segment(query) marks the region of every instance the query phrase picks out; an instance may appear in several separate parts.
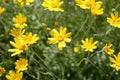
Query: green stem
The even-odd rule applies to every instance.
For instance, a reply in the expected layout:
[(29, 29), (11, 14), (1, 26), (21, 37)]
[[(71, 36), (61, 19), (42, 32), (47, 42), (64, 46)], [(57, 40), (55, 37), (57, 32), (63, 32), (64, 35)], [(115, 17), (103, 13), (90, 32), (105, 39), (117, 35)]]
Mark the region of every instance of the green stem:
[(73, 40), (78, 36), (81, 30), (82, 30), (88, 19), (88, 15), (87, 15), (85, 20), (82, 25), (77, 32), (73, 38)]

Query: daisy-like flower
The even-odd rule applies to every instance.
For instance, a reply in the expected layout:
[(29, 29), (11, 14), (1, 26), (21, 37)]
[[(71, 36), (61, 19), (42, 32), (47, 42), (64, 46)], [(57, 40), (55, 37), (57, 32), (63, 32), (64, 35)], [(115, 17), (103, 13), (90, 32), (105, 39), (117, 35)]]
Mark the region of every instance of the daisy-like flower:
[(114, 64), (109, 65), (112, 67), (114, 67), (118, 72), (120, 69), (120, 53), (119, 51), (117, 57), (115, 54), (113, 59), (113, 57), (108, 58), (110, 59), (110, 61)]
[(21, 6), (19, 7), (24, 7), (26, 5), (30, 5), (30, 3), (31, 3), (35, 0), (15, 0), (13, 1)]
[(85, 52), (86, 51), (94, 52), (92, 51), (97, 48), (96, 43), (97, 45), (98, 41), (93, 42), (93, 38), (92, 37), (90, 38), (86, 38), (84, 42), (84, 40), (80, 41), (83, 43), (82, 48), (85, 48)]
[(5, 10), (5, 8), (4, 8), (0, 6), (0, 16)]
[(101, 5), (93, 5), (95, 6), (91, 7), (91, 14), (94, 15), (100, 15), (104, 13), (103, 10), (103, 8), (101, 8)]
[(22, 80), (23, 74), (23, 72), (15, 72), (12, 70), (10, 70), (8, 75), (6, 75), (6, 78), (9, 80)]
[(27, 68), (28, 64), (28, 60), (27, 59), (23, 59), (21, 58), (15, 62), (16, 66), (15, 68), (18, 72), (23, 71), (29, 69)]
[(112, 48), (111, 50), (112, 44), (106, 44), (103, 48), (104, 51), (108, 54), (113, 54), (114, 52), (114, 50)]
[(36, 35), (38, 34), (32, 34), (30, 31), (28, 34), (27, 32), (24, 36), (23, 34), (23, 41), (27, 44), (29, 45), (32, 44), (36, 43), (39, 39), (40, 38)]
[(90, 9), (92, 6), (97, 5), (101, 5), (103, 3), (101, 1), (97, 2), (94, 1), (96, 0), (74, 0), (76, 1), (76, 5), (80, 6), (82, 9)]
[(64, 12), (63, 8), (61, 8), (61, 6), (63, 3), (63, 1), (59, 0), (44, 0), (44, 3), (43, 1), (42, 6), (51, 11), (59, 11)]
[(5, 71), (5, 70), (1, 65), (0, 68), (0, 78), (2, 75)]
[(120, 28), (120, 18), (118, 14), (118, 12), (114, 12), (116, 13), (111, 13), (111, 18), (109, 17), (107, 17), (107, 22), (111, 25), (115, 27), (116, 27)]
[(97, 1), (97, 2), (94, 0), (74, 0), (76, 1), (76, 5), (81, 7), (83, 9), (89, 9), (90, 10), (92, 15), (99, 15), (103, 14), (103, 8), (101, 8), (102, 2), (101, 1)]
[(16, 42), (10, 41), (10, 43), (14, 48), (15, 49), (10, 49), (7, 51), (12, 52), (13, 52), (11, 56), (13, 56), (21, 54), (24, 50), (28, 50), (28, 45), (26, 45), (25, 41), (21, 38), (14, 38), (14, 41)]
[[(50, 34), (53, 38), (48, 38), (50, 44), (55, 44), (58, 43), (58, 48), (59, 48), (59, 50), (62, 50), (62, 48), (66, 46), (66, 43), (65, 42), (70, 42), (72, 40), (69, 38), (71, 36), (72, 33), (70, 32), (69, 33), (66, 33), (67, 32), (67, 28), (60, 27), (60, 31), (59, 32), (56, 29), (53, 29), (51, 30)], [(59, 33), (60, 32), (60, 33)]]
[(21, 29), (19, 29), (13, 28), (11, 31), (10, 35), (12, 35), (14, 37), (20, 37), (24, 34), (25, 30)]
[(21, 28), (21, 29), (25, 27), (26, 26), (28, 25), (26, 23), (27, 19), (23, 14), (19, 13), (20, 14), (16, 15), (17, 16), (13, 18), (13, 20), (15, 24), (12, 24), (17, 28)]

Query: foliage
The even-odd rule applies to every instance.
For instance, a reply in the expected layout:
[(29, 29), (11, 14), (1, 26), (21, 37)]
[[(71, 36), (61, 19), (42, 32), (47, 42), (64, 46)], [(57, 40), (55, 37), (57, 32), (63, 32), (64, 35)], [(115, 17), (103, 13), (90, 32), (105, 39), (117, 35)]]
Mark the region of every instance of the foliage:
[[(22, 80), (120, 80), (119, 74), (120, 76), (119, 70), (116, 70), (116, 68), (109, 66), (113, 63), (110, 61), (116, 62), (114, 61), (109, 59), (109, 57), (117, 56), (120, 50), (120, 28), (118, 27), (114, 27), (114, 25), (110, 26), (112, 25), (106, 21), (109, 16), (110, 19), (112, 13), (118, 12), (119, 16), (120, 14), (120, 1), (118, 0), (95, 0), (98, 1), (102, 1), (102, 5), (100, 2), (100, 9), (103, 8), (104, 13), (102, 15), (102, 11), (99, 15), (92, 15), (92, 13), (88, 10), (80, 8), (80, 6), (77, 6), (75, 0), (62, 0), (61, 5), (59, 2), (59, 6), (57, 6), (57, 10), (54, 11), (53, 7), (49, 12), (49, 9), (45, 9), (44, 6), (40, 5), (45, 1), (43, 0), (30, 0), (30, 3), (27, 5), (19, 3), (19, 2), (15, 3), (14, 0), (0, 0), (0, 6), (5, 8), (4, 12), (0, 15), (0, 66), (4, 67), (5, 71), (1, 77), (0, 75), (0, 80), (6, 80), (6, 75), (10, 76), (9, 75), (11, 70), (14, 74), (16, 73), (18, 74), (23, 73)], [(19, 55), (11, 56), (12, 52), (9, 52), (9, 49), (13, 48), (14, 46), (10, 44), (10, 41), (14, 42), (15, 37), (10, 35), (11, 30), (16, 27), (12, 24), (15, 24), (15, 21), (13, 20), (19, 13), (23, 14), (27, 19), (24, 24), (27, 24), (24, 28), (26, 32), (24, 35), (22, 32), (23, 37), (25, 37), (29, 36), (29, 41), (32, 40), (32, 46), (31, 44), (28, 44), (27, 40), (25, 44), (28, 48), (28, 50), (22, 50), (21, 55), (19, 52)], [(62, 50), (58, 50), (58, 44), (52, 44), (54, 45), (49, 44), (49, 42), (48, 38), (52, 38), (50, 32), (54, 29), (58, 31), (60, 31), (59, 30), (61, 26), (65, 27), (67, 28), (67, 32), (71, 32), (72, 34), (70, 37), (71, 41), (64, 46)], [(85, 49), (81, 47), (82, 43), (82, 41), (86, 39), (87, 38), (91, 38), (91, 37), (95, 39), (91, 42), (91, 46), (94, 41), (98, 41), (95, 44), (96, 46), (93, 52), (85, 51)], [(16, 66), (15, 61), (19, 60), (20, 58), (24, 58), (28, 60), (28, 66), (27, 70), (18, 72), (16, 71), (15, 66)], [(110, 44), (113, 45), (106, 48), (111, 48), (115, 51), (112, 51), (113, 54), (106, 54), (107, 52), (103, 49), (106, 44)], [(75, 47), (80, 49), (79, 50), (79, 54), (73, 51)], [(60, 12), (58, 7), (61, 7), (65, 9)], [(120, 59), (114, 59), (118, 61), (117, 61), (118, 63)], [(37, 39), (32, 39), (33, 37)], [(24, 42), (25, 39), (21, 41)], [(16, 39), (16, 41), (20, 41), (18, 40)], [(52, 5), (47, 6), (48, 7)], [(119, 18), (118, 21), (119, 23)], [(38, 39), (39, 36), (39, 41)], [(84, 43), (86, 42), (85, 40)]]

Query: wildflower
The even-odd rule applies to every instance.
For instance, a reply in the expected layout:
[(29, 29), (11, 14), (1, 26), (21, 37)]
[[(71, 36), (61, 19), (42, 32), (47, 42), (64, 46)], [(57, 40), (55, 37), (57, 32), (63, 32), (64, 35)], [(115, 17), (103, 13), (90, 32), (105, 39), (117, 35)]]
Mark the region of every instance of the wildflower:
[(26, 5), (30, 5), (30, 3), (31, 3), (35, 0), (15, 0), (13, 1), (21, 6), (19, 7), (24, 7)]
[(0, 78), (2, 75), (5, 71), (5, 70), (1, 65), (0, 68)]
[(120, 51), (117, 56), (115, 54), (113, 59), (113, 57), (108, 58), (110, 59), (110, 61), (114, 64), (109, 65), (112, 67), (114, 67), (118, 72), (120, 69)]
[(40, 38), (36, 36), (38, 35), (36, 34), (33, 35), (30, 31), (28, 34), (27, 32), (24, 36), (23, 34), (23, 41), (27, 44), (29, 45), (32, 44), (36, 43), (39, 39)]
[(99, 15), (103, 14), (103, 8), (101, 8), (101, 5), (93, 5), (95, 6), (91, 7), (91, 14), (94, 15)]
[(5, 10), (5, 8), (1, 7), (0, 8), (0, 16)]
[(24, 15), (23, 16), (20, 12), (18, 15), (17, 14), (15, 18), (13, 18), (13, 22), (14, 20), (15, 24), (12, 24), (17, 28), (21, 28), (21, 29), (25, 27), (26, 26), (28, 25), (26, 23), (27, 19)]
[(9, 73), (9, 75), (6, 75), (6, 78), (9, 80), (22, 80), (23, 74), (23, 72), (15, 72), (12, 70), (10, 70)]
[(81, 50), (80, 52), (80, 45), (78, 44), (76, 44), (74, 48), (74, 52), (78, 54), (80, 54)]
[(27, 59), (23, 59), (21, 58), (15, 62), (16, 66), (15, 68), (18, 72), (23, 71), (29, 69), (27, 68), (28, 64), (28, 60)]
[(120, 28), (120, 18), (117, 11), (116, 13), (115, 11), (115, 15), (114, 13), (111, 13), (111, 18), (107, 17), (107, 22), (111, 25), (115, 27), (116, 27)]
[(90, 9), (92, 6), (97, 5), (101, 5), (103, 3), (101, 1), (95, 2), (95, 0), (74, 0), (76, 1), (76, 5), (80, 6), (82, 9)]
[(111, 50), (112, 44), (106, 44), (103, 49), (107, 54), (113, 54), (114, 52), (114, 50), (112, 48)]
[(51, 11), (59, 11), (63, 12), (65, 11), (61, 8), (60, 7), (63, 3), (63, 1), (57, 0), (44, 0), (44, 3), (43, 1), (42, 6)]
[[(67, 38), (71, 36), (71, 32), (68, 33), (66, 33), (67, 32), (67, 28), (60, 27), (60, 31), (58, 32), (56, 29), (53, 29), (51, 30), (50, 34), (53, 38), (48, 38), (50, 44), (55, 44), (58, 43), (58, 48), (59, 48), (59, 50), (62, 50), (62, 48), (66, 46), (66, 43), (65, 42), (70, 42), (71, 40), (70, 38)], [(60, 32), (60, 33), (59, 33)]]
[(93, 49), (96, 49), (98, 47), (96, 45), (98, 41), (93, 42), (93, 38), (88, 39), (87, 37), (84, 42), (84, 40), (80, 41), (83, 43), (82, 48), (85, 48), (85, 51), (88, 51), (93, 52)]
[(28, 50), (28, 45), (26, 45), (25, 41), (21, 38), (14, 38), (14, 41), (16, 42), (10, 41), (10, 44), (14, 47), (16, 47), (14, 49), (10, 49), (7, 51), (12, 52), (14, 53), (10, 56), (14, 56), (22, 53), (24, 50)]
[(89, 9), (90, 10), (92, 15), (99, 15), (103, 14), (103, 8), (101, 8), (102, 2), (101, 1), (97, 1), (97, 2), (94, 0), (74, 0), (76, 1), (76, 5), (81, 7), (83, 9)]
[(12, 35), (14, 37), (20, 37), (24, 34), (25, 30), (13, 28), (11, 31), (10, 35)]

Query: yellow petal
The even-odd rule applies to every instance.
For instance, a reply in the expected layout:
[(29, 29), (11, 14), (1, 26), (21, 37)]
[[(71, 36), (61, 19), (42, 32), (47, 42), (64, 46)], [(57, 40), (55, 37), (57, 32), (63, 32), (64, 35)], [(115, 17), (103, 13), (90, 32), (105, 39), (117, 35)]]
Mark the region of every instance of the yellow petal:
[(63, 50), (61, 49), (66, 46), (66, 44), (63, 40), (62, 42), (59, 42), (58, 45), (59, 50)]
[(54, 29), (50, 32), (51, 36), (56, 37), (60, 36), (59, 35), (58, 31), (55, 29)]
[(109, 60), (114, 63), (116, 62), (114, 58), (110, 57)]

